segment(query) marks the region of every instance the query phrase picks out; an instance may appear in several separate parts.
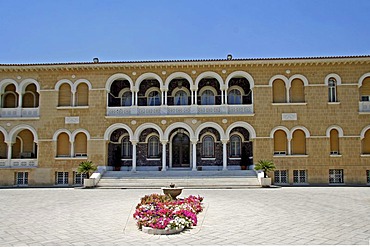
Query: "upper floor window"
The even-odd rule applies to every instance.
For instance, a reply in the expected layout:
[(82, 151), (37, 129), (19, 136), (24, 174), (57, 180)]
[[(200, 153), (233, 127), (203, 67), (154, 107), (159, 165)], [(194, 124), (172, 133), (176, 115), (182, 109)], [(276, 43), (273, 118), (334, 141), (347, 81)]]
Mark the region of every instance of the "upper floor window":
[(293, 132), (292, 145), (292, 154), (299, 155), (305, 155), (306, 153), (306, 139), (305, 132), (301, 130), (298, 129)]
[(215, 103), (215, 97), (214, 93), (210, 90), (208, 90), (208, 89), (204, 91), (201, 96), (201, 104), (204, 105), (214, 105)]
[(228, 103), (232, 105), (237, 105), (242, 104), (242, 96), (241, 92), (237, 89), (233, 89), (229, 92), (228, 99)]
[(124, 92), (121, 96), (121, 106), (131, 106), (132, 104), (132, 93), (129, 91)]
[(370, 154), (370, 129), (365, 132), (364, 137), (362, 140), (362, 154)]
[(304, 88), (304, 84), (302, 80), (298, 79), (294, 79), (291, 83), (290, 94), (290, 103), (301, 103), (305, 102)]
[(157, 91), (153, 91), (149, 93), (147, 100), (147, 105), (150, 106), (157, 106), (161, 104), (161, 102), (160, 93)]
[(203, 149), (202, 156), (208, 158), (213, 158), (215, 156), (214, 153), (214, 140), (212, 136), (208, 135), (204, 137), (202, 142), (203, 144)]
[(334, 129), (333, 128), (330, 132), (330, 154), (333, 155), (338, 155), (339, 153), (339, 135), (338, 130)]
[(330, 78), (328, 82), (328, 101), (331, 102), (337, 102), (337, 92), (336, 88), (337, 84), (335, 79), (334, 78)]
[(370, 101), (370, 77), (368, 77), (363, 80), (362, 85), (360, 88), (360, 100), (363, 101)]
[(273, 103), (287, 103), (286, 90), (286, 86), (284, 81), (280, 79), (275, 79), (277, 80), (274, 80), (272, 85), (273, 89)]
[(159, 138), (156, 136), (151, 136), (148, 141), (148, 157), (151, 158), (158, 158), (159, 156)]
[(174, 100), (174, 105), (188, 105), (188, 96), (186, 92), (182, 90), (181, 90), (177, 92), (176, 92)]

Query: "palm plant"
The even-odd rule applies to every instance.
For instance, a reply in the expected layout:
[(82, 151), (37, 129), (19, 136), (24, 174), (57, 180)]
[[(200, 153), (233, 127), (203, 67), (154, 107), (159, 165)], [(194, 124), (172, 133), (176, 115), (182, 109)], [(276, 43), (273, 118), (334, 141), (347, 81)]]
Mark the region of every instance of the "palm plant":
[(92, 161), (84, 161), (80, 163), (78, 167), (77, 171), (82, 174), (86, 174), (86, 178), (89, 178), (91, 173), (95, 171), (97, 168), (93, 163)]
[(276, 167), (275, 166), (273, 162), (269, 160), (259, 160), (255, 166), (254, 169), (257, 170), (262, 170), (264, 173), (264, 178), (268, 177), (267, 176), (267, 173), (271, 171), (275, 170)]

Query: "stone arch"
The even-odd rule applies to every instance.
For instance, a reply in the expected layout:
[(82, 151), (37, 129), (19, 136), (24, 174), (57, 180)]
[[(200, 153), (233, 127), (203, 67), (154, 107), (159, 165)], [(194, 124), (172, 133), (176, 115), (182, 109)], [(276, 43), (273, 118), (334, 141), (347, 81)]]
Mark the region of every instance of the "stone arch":
[(135, 87), (134, 87), (136, 91), (139, 91), (140, 85), (143, 80), (150, 79), (154, 79), (158, 80), (158, 81), (160, 85), (160, 89), (163, 89), (163, 82), (162, 78), (158, 75), (154, 73), (150, 72), (146, 73), (145, 73), (139, 76), (135, 82)]
[(292, 76), (291, 76), (288, 81), (288, 86), (291, 87), (291, 82), (296, 79), (300, 79), (303, 82), (304, 86), (308, 86), (309, 83), (307, 78), (304, 76), (300, 74), (296, 74)]
[(38, 92), (39, 94), (40, 88), (39, 82), (34, 79), (28, 78), (30, 79), (26, 79), (21, 82), (19, 87), (22, 94), (25, 93), (25, 89), (26, 89), (28, 85), (33, 84), (36, 86), (36, 92)]
[(19, 132), (21, 132), (23, 130), (29, 130), (33, 135), (34, 140), (32, 140), (36, 143), (38, 143), (38, 137), (37, 132), (32, 126), (24, 124), (19, 124), (21, 125), (16, 126), (9, 132), (8, 141), (12, 143), (13, 143), (17, 140), (15, 140)]
[(134, 88), (134, 83), (131, 78), (127, 75), (122, 73), (118, 73), (109, 77), (107, 81), (106, 80), (106, 84), (105, 88), (107, 92), (109, 92), (112, 84), (115, 80), (121, 79), (125, 79), (125, 80), (129, 81), (130, 85), (130, 88), (132, 92)]
[(176, 122), (167, 127), (164, 133), (163, 139), (164, 141), (168, 141), (169, 140), (169, 136), (172, 131), (177, 128), (183, 128), (189, 132), (190, 136), (190, 140), (192, 140), (196, 139), (196, 137), (193, 130), (188, 124), (181, 122)]
[(360, 78), (358, 82), (358, 87), (359, 89), (362, 85), (364, 80), (368, 77), (370, 77), (370, 72), (366, 73), (360, 77)]
[(333, 126), (329, 126), (326, 131), (326, 136), (329, 137), (330, 137), (330, 133), (332, 129), (336, 129), (338, 132), (339, 137), (343, 137), (344, 135), (343, 129), (340, 126), (336, 125), (331, 125)]
[(86, 136), (88, 141), (89, 139), (90, 141), (90, 135), (88, 131), (84, 129), (77, 129), (73, 131), (71, 135), (71, 140), (74, 141), (77, 134), (82, 133), (84, 133)]
[(4, 93), (5, 88), (9, 85), (12, 84), (15, 86), (15, 92), (19, 93), (19, 86), (17, 82), (15, 80), (11, 79), (4, 79), (0, 81), (0, 93)]
[(133, 140), (139, 140), (140, 135), (142, 131), (148, 128), (152, 128), (156, 130), (158, 132), (160, 140), (161, 142), (163, 139), (163, 132), (161, 128), (157, 125), (152, 123), (146, 123), (142, 124), (136, 129), (134, 133), (134, 137)]
[(295, 130), (301, 130), (305, 133), (305, 137), (307, 138), (310, 137), (310, 133), (306, 127), (302, 126), (296, 126), (292, 128), (289, 134), (291, 139), (292, 137), (292, 136)]
[(65, 133), (69, 136), (69, 140), (71, 143), (73, 139), (72, 138), (72, 134), (69, 130), (65, 129), (60, 129), (56, 131), (53, 136), (53, 141), (57, 141), (58, 137), (61, 133)]
[(200, 125), (199, 125), (195, 132), (195, 139), (196, 137), (199, 141), (199, 135), (200, 133), (203, 129), (208, 127), (213, 128), (219, 132), (221, 141), (223, 140), (227, 140), (226, 136), (223, 129), (222, 128), (219, 124), (212, 122), (206, 122)]
[(225, 83), (225, 87), (227, 90), (229, 86), (229, 82), (232, 78), (237, 77), (242, 77), (247, 79), (250, 85), (250, 87), (251, 91), (254, 87), (254, 80), (252, 76), (248, 73), (244, 71), (235, 71), (228, 75), (228, 77), (226, 79)]
[(62, 79), (58, 81), (55, 86), (55, 90), (59, 91), (59, 89), (61, 85), (66, 83), (70, 85), (72, 91), (72, 93), (74, 89), (74, 85), (73, 82), (67, 79)]
[(365, 134), (369, 129), (370, 131), (370, 125), (369, 125), (364, 128), (362, 130), (360, 134), (360, 136), (361, 140), (365, 138)]
[(202, 79), (211, 77), (216, 79), (219, 82), (220, 86), (220, 90), (223, 90), (225, 87), (224, 82), (221, 76), (215, 72), (211, 71), (208, 71), (201, 73), (196, 79), (194, 84), (195, 90), (198, 90), (198, 87), (199, 83)]
[(76, 91), (79, 84), (83, 83), (87, 84), (89, 90), (93, 89), (92, 88), (91, 82), (89, 80), (85, 79), (77, 79), (79, 80), (75, 81), (74, 86), (74, 91)]
[(127, 125), (122, 123), (115, 123), (107, 128), (104, 134), (104, 139), (105, 141), (109, 141), (111, 134), (116, 130), (121, 128), (126, 130), (129, 133), (130, 141), (134, 140), (134, 133), (131, 128)]
[(328, 85), (328, 83), (330, 78), (334, 78), (336, 81), (336, 85), (341, 85), (341, 78), (338, 74), (334, 73), (330, 73), (332, 74), (328, 74), (325, 78), (324, 82), (327, 87)]
[(271, 87), (273, 86), (273, 82), (278, 79), (282, 80), (282, 82), (283, 80), (287, 89), (289, 88), (289, 79), (283, 75), (276, 75), (272, 77), (271, 77), (269, 81), (269, 86)]
[(270, 133), (270, 138), (274, 138), (274, 134), (277, 130), (281, 130), (285, 132), (287, 136), (288, 139), (290, 135), (290, 133), (289, 129), (284, 126), (277, 126), (273, 128)]
[(187, 74), (183, 72), (175, 72), (171, 74), (166, 78), (164, 85), (164, 90), (168, 90), (169, 84), (173, 79), (182, 78), (186, 79), (189, 82), (191, 91), (194, 87), (194, 83), (191, 77)]
[(230, 133), (233, 128), (237, 127), (241, 127), (245, 128), (249, 132), (251, 140), (256, 138), (256, 133), (254, 128), (253, 127), (253, 126), (246, 122), (240, 121), (239, 121), (232, 124), (227, 128), (226, 133), (226, 138), (229, 139), (230, 137)]

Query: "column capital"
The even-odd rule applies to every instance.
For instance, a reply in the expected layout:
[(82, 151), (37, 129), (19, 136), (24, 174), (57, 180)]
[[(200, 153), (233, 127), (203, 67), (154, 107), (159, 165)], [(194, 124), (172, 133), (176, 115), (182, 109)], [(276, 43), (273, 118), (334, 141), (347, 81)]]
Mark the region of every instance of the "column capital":
[(222, 144), (227, 144), (229, 141), (229, 139), (221, 139)]

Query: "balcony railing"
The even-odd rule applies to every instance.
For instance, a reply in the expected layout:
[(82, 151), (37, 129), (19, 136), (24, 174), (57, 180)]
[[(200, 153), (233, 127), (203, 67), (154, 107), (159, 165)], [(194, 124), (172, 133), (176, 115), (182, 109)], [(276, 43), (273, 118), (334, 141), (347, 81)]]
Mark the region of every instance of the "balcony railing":
[(359, 103), (359, 112), (370, 112), (370, 101), (362, 101), (360, 102)]
[(0, 108), (0, 117), (5, 118), (30, 118), (39, 117), (39, 108)]
[(10, 162), (6, 159), (0, 159), (0, 168), (15, 168), (19, 167), (22, 168), (33, 167), (37, 167), (38, 165), (38, 160), (36, 159), (11, 159)]
[(107, 107), (107, 116), (118, 116), (116, 117), (125, 116), (143, 116), (176, 115), (226, 115), (239, 114), (244, 115), (253, 114), (253, 104), (249, 105), (196, 105), (174, 106), (140, 106), (118, 107)]

